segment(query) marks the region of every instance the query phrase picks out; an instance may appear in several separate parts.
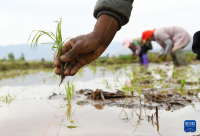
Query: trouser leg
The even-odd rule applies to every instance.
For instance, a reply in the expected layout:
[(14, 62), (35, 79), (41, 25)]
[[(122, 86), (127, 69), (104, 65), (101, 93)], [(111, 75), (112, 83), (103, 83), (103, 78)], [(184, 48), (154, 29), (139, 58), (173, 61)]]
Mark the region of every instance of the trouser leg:
[(145, 66), (148, 66), (149, 62), (147, 54), (143, 54), (142, 56), (143, 60)]
[(186, 57), (184, 53), (183, 49), (179, 49), (177, 50), (172, 54), (171, 55), (172, 59), (174, 63), (174, 65), (179, 66), (187, 65), (187, 62)]
[(143, 63), (143, 57), (141, 56), (139, 56), (139, 64), (142, 65), (143, 65), (144, 61)]

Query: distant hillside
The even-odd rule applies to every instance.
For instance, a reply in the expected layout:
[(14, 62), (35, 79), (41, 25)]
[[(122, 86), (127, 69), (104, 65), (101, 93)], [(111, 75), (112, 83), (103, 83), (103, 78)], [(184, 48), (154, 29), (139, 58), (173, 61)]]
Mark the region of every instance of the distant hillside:
[(8, 54), (9, 53), (13, 53), (15, 57), (15, 59), (18, 59), (21, 55), (21, 53), (24, 53), (25, 59), (28, 60), (41, 60), (43, 58), (46, 60), (51, 60), (53, 56), (54, 55), (50, 55), (54, 52), (51, 49), (51, 45), (44, 44), (40, 45), (39, 43), (37, 50), (34, 50), (30, 49), (30, 44), (23, 44), (19, 45), (15, 45), (5, 46), (0, 46), (0, 59), (5, 58), (3, 57), (7, 58)]
[[(30, 44), (23, 44), (19, 45), (14, 45), (4, 46), (0, 46), (0, 59), (7, 58), (8, 54), (9, 53), (13, 53), (15, 57), (15, 59), (18, 59), (21, 55), (21, 53), (24, 53), (26, 61), (27, 60), (40, 60), (43, 58), (46, 60), (53, 60), (53, 52), (51, 49), (51, 45), (45, 44), (39, 44), (37, 50), (31, 50), (30, 48)], [(131, 54), (131, 52), (129, 49), (123, 50), (123, 48), (120, 42), (112, 42), (101, 56), (101, 57), (109, 55), (109, 56), (113, 56), (112, 55), (118, 56), (122, 54)], [(155, 42), (152, 42), (153, 46), (153, 50), (150, 52), (159, 52), (161, 48), (160, 45)], [(188, 47), (188, 49), (191, 49), (191, 47)]]
[[(20, 45), (14, 45), (4, 46), (0, 46), (0, 59), (7, 58), (8, 54), (9, 53), (13, 53), (15, 57), (15, 59), (18, 59), (21, 55), (21, 53), (24, 53), (26, 61), (27, 60), (41, 60), (43, 57), (46, 60), (53, 60), (53, 54), (52, 56), (53, 51), (51, 49), (51, 45), (45, 44), (39, 44), (37, 48), (37, 50), (31, 50), (30, 48), (30, 44), (22, 44)], [(113, 55), (117, 56), (121, 54), (130, 54), (131, 52), (131, 51), (127, 49), (128, 50), (123, 50), (122, 46), (120, 42), (112, 42), (106, 50), (101, 56), (107, 56), (108, 53), (110, 57), (111, 56)]]

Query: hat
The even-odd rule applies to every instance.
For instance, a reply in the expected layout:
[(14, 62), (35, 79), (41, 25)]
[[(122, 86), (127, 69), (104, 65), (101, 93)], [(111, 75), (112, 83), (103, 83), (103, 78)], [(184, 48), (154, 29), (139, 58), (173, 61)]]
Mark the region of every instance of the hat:
[(130, 45), (131, 43), (132, 45), (133, 39), (128, 39), (130, 38), (123, 40), (122, 42), (123, 48), (124, 50), (128, 48)]
[(137, 40), (135, 40), (132, 42), (132, 46), (137, 46), (139, 44)]
[(157, 29), (152, 29), (154, 30), (147, 30), (142, 33), (142, 40), (145, 41), (155, 33), (153, 32)]

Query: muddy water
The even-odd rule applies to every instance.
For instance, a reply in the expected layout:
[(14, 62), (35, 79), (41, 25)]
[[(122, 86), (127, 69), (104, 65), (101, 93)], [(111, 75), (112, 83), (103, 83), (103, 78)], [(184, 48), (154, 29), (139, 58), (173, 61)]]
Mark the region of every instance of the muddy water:
[[(74, 102), (72, 102), (71, 109), (71, 115), (70, 120), (67, 115), (70, 106), (65, 106), (67, 102), (63, 100), (63, 95), (51, 99), (47, 99), (53, 92), (65, 94), (64, 85), (58, 88), (59, 80), (55, 75), (41, 71), (41, 72), (12, 79), (5, 79), (0, 81), (0, 97), (5, 96), (9, 93), (14, 99), (8, 104), (0, 101), (0, 135), (5, 136), (19, 135), (20, 136), (34, 136), (38, 135), (55, 136), (57, 135), (62, 136), (66, 135), (73, 136), (95, 136), (93, 135), (102, 136), (106, 135), (111, 136), (149, 135), (151, 136), (160, 135), (164, 135), (168, 136), (175, 135), (187, 136), (200, 134), (200, 129), (199, 125), (200, 119), (200, 103), (198, 97), (192, 104), (178, 110), (171, 111), (167, 111), (164, 109), (158, 111), (158, 120), (154, 115), (153, 120), (149, 117), (155, 114), (155, 109), (148, 109), (142, 108), (141, 110), (138, 102), (138, 107), (130, 109), (113, 106), (112, 107), (106, 106), (104, 107), (100, 105), (90, 105), (90, 104), (83, 106), (78, 105)], [(65, 80), (65, 84), (69, 80), (73, 80), (76, 90), (84, 89), (86, 88), (95, 90), (96, 89), (102, 89), (106, 91), (114, 91), (120, 85), (116, 81), (115, 77), (119, 76), (119, 80), (123, 85), (127, 79), (126, 74), (136, 67), (129, 66), (126, 71), (124, 70), (105, 71), (103, 68), (99, 68), (95, 74), (91, 69), (84, 68), (82, 73), (81, 73), (75, 77), (70, 77)], [(197, 131), (194, 133), (184, 133), (184, 120), (196, 120), (197, 124)], [(167, 69), (167, 73), (171, 76), (173, 67), (169, 66), (159, 66), (158, 67), (163, 67)], [(79, 127), (71, 129), (65, 126), (71, 126), (71, 125)], [(196, 81), (197, 76), (194, 76), (189, 80)], [(156, 65), (152, 65), (149, 69), (154, 69)], [(160, 78), (158, 75), (154, 74), (156, 78)], [(69, 121), (73, 119), (73, 123)]]

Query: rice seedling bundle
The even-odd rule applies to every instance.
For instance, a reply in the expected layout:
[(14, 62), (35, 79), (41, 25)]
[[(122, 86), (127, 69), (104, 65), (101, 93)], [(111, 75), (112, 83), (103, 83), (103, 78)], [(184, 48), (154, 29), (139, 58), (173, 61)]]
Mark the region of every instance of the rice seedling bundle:
[[(28, 40), (28, 42), (33, 32), (37, 32), (36, 33), (32, 40), (31, 44), (31, 48), (33, 49), (37, 49), (38, 41), (40, 38), (41, 37), (44, 35), (48, 36), (49, 38), (53, 40), (53, 43), (41, 43), (44, 44), (52, 44), (52, 47), (51, 48), (54, 52), (54, 59), (57, 55), (59, 58), (62, 54), (62, 48), (64, 44), (68, 38), (67, 38), (64, 40), (62, 40), (61, 25), (62, 19), (61, 17), (60, 21), (55, 21), (57, 24), (56, 33), (54, 34), (53, 32), (44, 30), (45, 31), (41, 30), (36, 30), (32, 31), (32, 32)], [(60, 74), (61, 80), (59, 85), (60, 87), (60, 85), (63, 81), (65, 77), (64, 72), (66, 65), (67, 64), (60, 63), (60, 68), (61, 72)]]

